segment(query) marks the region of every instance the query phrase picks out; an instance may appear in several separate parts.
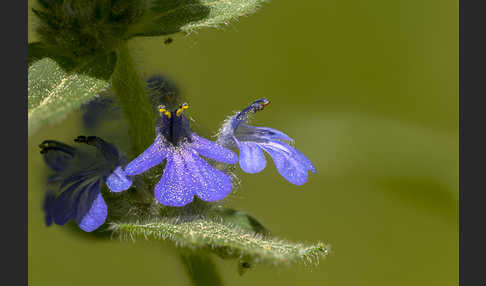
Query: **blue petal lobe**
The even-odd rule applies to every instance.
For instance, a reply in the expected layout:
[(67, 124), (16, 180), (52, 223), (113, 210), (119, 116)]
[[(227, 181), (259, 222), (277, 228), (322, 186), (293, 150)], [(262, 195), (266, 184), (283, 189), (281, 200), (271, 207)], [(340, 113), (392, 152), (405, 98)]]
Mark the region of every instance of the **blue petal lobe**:
[(78, 196), (75, 202), (75, 219), (78, 221), (85, 216), (88, 211), (90, 210), (95, 199), (100, 192), (100, 189), (102, 181), (99, 179), (91, 183), (84, 185), (80, 191)]
[(270, 141), (265, 143), (260, 143), (260, 145), (265, 151), (269, 153), (273, 160), (279, 173), (287, 180), (291, 183), (297, 185), (302, 185), (307, 181), (308, 175), (307, 171), (312, 169), (315, 173), (315, 169), (307, 158), (303, 154), (299, 152), (294, 148), (288, 145), (278, 141)]
[(272, 128), (266, 127), (258, 127), (250, 125), (244, 124), (240, 124), (234, 131), (234, 135), (238, 141), (248, 141), (261, 142), (271, 140), (284, 140), (293, 141), (293, 139), (284, 133), (278, 130)]
[(155, 187), (154, 192), (156, 199), (163, 205), (180, 207), (192, 202), (194, 194), (193, 189), (194, 191), (190, 175), (185, 168), (184, 161), (181, 154), (178, 152), (185, 152), (183, 150), (169, 154), (167, 159), (167, 163), (162, 177)]
[(266, 160), (263, 152), (257, 143), (253, 142), (243, 141), (236, 141), (240, 152), (240, 159), (239, 163), (242, 170), (247, 173), (257, 173), (261, 171), (265, 168), (266, 164)]
[(107, 161), (113, 164), (117, 163), (119, 159), (119, 154), (117, 149), (113, 144), (109, 143), (98, 137), (95, 137), (93, 144), (102, 154)]
[(185, 152), (183, 156), (186, 168), (191, 178), (189, 185), (193, 192), (202, 200), (210, 202), (220, 200), (227, 196), (232, 191), (232, 185), (231, 178), (223, 172), (214, 168), (201, 158), (194, 152)]
[(86, 214), (82, 218), (78, 218), (77, 221), (80, 228), (87, 232), (90, 232), (100, 227), (105, 222), (107, 215), (107, 206), (103, 198), (99, 192), (92, 203), (90, 208)]
[(130, 176), (139, 174), (163, 162), (163, 161), (167, 156), (167, 151), (164, 146), (165, 146), (163, 140), (161, 136), (157, 136), (153, 144), (146, 149), (143, 153), (130, 162), (125, 168), (125, 173)]
[(196, 151), (201, 155), (205, 157), (229, 164), (236, 164), (238, 161), (238, 156), (234, 152), (230, 150), (225, 148), (218, 144), (194, 134), (192, 136), (193, 142), (191, 146)]
[(293, 139), (286, 134), (276, 129), (271, 128), (267, 127), (261, 127), (251, 126), (254, 127), (255, 131), (256, 134), (267, 139), (276, 140), (274, 139), (293, 141)]
[[(316, 170), (314, 166), (308, 158), (302, 153), (297, 149), (293, 147), (286, 145), (294, 152), (294, 156), (299, 159), (299, 161), (303, 163), (311, 172), (316, 173)], [(280, 144), (287, 145), (283, 143), (282, 143)]]
[(83, 180), (78, 180), (66, 188), (55, 200), (52, 204), (51, 212), (52, 216), (54, 222), (59, 225), (63, 225), (75, 217), (77, 206), (77, 201), (79, 197), (80, 192), (83, 188), (82, 186)]
[(115, 192), (120, 192), (126, 190), (130, 187), (132, 183), (131, 179), (127, 176), (125, 172), (121, 167), (122, 166), (118, 166), (107, 178), (106, 180), (106, 184), (110, 190), (111, 190)]
[(70, 164), (75, 155), (75, 149), (70, 146), (60, 142), (52, 140), (46, 140), (40, 145), (43, 149), (42, 150), (43, 157), (45, 162), (52, 170), (57, 171), (61, 171), (69, 167), (69, 163)]

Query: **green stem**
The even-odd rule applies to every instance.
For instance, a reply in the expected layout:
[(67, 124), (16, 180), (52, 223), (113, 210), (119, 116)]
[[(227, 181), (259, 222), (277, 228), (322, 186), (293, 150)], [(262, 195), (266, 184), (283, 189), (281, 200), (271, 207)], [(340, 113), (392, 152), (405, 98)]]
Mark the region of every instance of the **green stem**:
[(115, 69), (111, 79), (113, 93), (117, 96), (120, 105), (129, 125), (129, 130), (132, 140), (135, 155), (142, 153), (153, 141), (155, 137), (155, 121), (156, 119), (153, 106), (152, 106), (148, 97), (146, 94), (143, 82), (139, 76), (128, 48), (127, 43), (122, 43), (117, 50), (117, 61)]
[(194, 286), (206, 286), (204, 285), (218, 286), (223, 285), (223, 282), (217, 271), (216, 265), (208, 253), (203, 252), (189, 249), (181, 249), (180, 253), (182, 260), (192, 281)]

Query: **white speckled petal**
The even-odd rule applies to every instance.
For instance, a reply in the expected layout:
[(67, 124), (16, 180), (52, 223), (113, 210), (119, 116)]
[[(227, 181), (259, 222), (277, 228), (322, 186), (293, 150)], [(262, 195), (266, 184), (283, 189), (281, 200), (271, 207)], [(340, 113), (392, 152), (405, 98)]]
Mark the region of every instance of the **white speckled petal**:
[(287, 180), (293, 184), (298, 185), (302, 185), (307, 181), (308, 177), (308, 170), (315, 172), (315, 169), (308, 159), (301, 153), (291, 146), (290, 146), (278, 141), (270, 141), (265, 143), (260, 143), (260, 145), (264, 150), (270, 154), (276, 166), (279, 173)]
[(194, 189), (192, 185), (192, 180), (191, 176), (187, 171), (184, 165), (184, 161), (181, 152), (186, 151), (183, 149), (176, 152), (169, 154), (164, 172), (162, 177), (155, 187), (154, 193), (157, 200), (163, 205), (180, 207), (192, 202), (194, 194)]
[(238, 156), (234, 152), (230, 150), (225, 148), (218, 144), (194, 134), (192, 135), (193, 142), (190, 146), (197, 151), (201, 155), (205, 157), (229, 164), (236, 164), (238, 161)]
[(265, 168), (266, 164), (266, 160), (263, 152), (257, 143), (252, 142), (240, 141), (236, 141), (238, 145), (239, 151), (240, 160), (239, 162), (240, 166), (244, 172), (249, 173), (257, 173), (261, 171)]
[(139, 174), (163, 162), (167, 156), (168, 152), (165, 148), (164, 140), (160, 134), (156, 138), (153, 144), (150, 146), (141, 154), (129, 163), (125, 168), (126, 174), (131, 176)]
[(189, 184), (194, 193), (202, 200), (211, 202), (220, 200), (227, 196), (232, 191), (232, 185), (231, 178), (223, 172), (214, 168), (201, 158), (194, 152), (183, 154), (186, 167), (191, 177), (191, 183)]
[(116, 192), (120, 192), (126, 190), (130, 187), (132, 183), (131, 179), (127, 176), (123, 169), (119, 166), (107, 177), (106, 182), (106, 184), (111, 191)]

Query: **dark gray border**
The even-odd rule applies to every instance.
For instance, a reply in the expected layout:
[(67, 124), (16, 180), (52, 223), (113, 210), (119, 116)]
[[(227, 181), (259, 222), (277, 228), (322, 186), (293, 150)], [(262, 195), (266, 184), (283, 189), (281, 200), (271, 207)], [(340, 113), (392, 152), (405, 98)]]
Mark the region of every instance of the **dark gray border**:
[(2, 3), (2, 15), (0, 24), (2, 35), (2, 65), (1, 69), (2, 87), (0, 108), (1, 112), (2, 132), (1, 140), (2, 144), (1, 154), (2, 178), (0, 215), (2, 227), (0, 236), (2, 240), (2, 260), (4, 264), (2, 271), (2, 285), (27, 285), (28, 281), (27, 267), (27, 227), (28, 223), (27, 210), (27, 93), (27, 1), (8, 1)]
[(466, 286), (473, 285), (486, 285), (486, 276), (484, 275), (486, 235), (484, 233), (486, 214), (486, 189), (485, 185), (486, 171), (485, 165), (486, 161), (486, 107), (485, 101), (486, 93), (486, 53), (485, 36), (486, 18), (484, 13), (486, 9), (486, 1), (468, 0), (461, 0), (459, 6), (460, 27), (459, 32), (460, 51), (459, 60), (460, 71), (459, 84), (460, 94), (459, 98), (460, 158), (459, 230), (459, 275), (460, 285)]

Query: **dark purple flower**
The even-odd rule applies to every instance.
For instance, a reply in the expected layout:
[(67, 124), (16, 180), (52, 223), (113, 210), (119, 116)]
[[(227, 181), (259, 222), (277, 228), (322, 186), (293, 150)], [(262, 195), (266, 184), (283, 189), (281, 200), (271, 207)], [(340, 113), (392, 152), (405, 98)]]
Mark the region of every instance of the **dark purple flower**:
[(191, 130), (189, 120), (184, 116), (183, 111), (188, 108), (188, 104), (184, 104), (172, 112), (166, 110), (164, 106), (159, 107), (160, 116), (157, 121), (156, 132), (156, 138), (151, 146), (126, 166), (125, 173), (130, 176), (139, 174), (167, 160), (162, 178), (157, 184), (154, 191), (156, 199), (162, 204), (170, 206), (183, 206), (193, 201), (194, 195), (205, 201), (215, 201), (223, 199), (231, 192), (232, 186), (231, 178), (225, 173), (216, 169), (206, 162), (201, 156), (228, 164), (235, 164), (238, 159), (235, 153), (213, 142), (199, 136)]
[(72, 219), (76, 220), (80, 228), (87, 232), (91, 232), (99, 227), (104, 223), (107, 216), (107, 207), (100, 192), (101, 185), (105, 183), (112, 191), (119, 192), (128, 189), (132, 183), (121, 168), (123, 158), (119, 156), (118, 150), (114, 146), (95, 136), (86, 137), (80, 136), (74, 141), (95, 146), (101, 155), (95, 157), (78, 149), (57, 141), (47, 140), (40, 144), (41, 152), (46, 163), (55, 173), (49, 177), (43, 208), (45, 213), (45, 219), (48, 226), (53, 222), (59, 225), (63, 225)]
[(249, 115), (261, 110), (271, 102), (264, 98), (255, 101), (249, 106), (228, 119), (224, 124), (219, 133), (218, 141), (221, 145), (231, 149), (239, 149), (239, 163), (242, 170), (248, 173), (257, 173), (263, 170), (266, 165), (266, 160), (263, 151), (267, 152), (272, 158), (279, 173), (287, 180), (293, 184), (298, 185), (304, 184), (308, 178), (308, 171), (316, 172), (312, 163), (299, 151), (295, 148), (285, 143), (285, 141), (294, 141), (289, 136), (278, 130), (266, 127), (258, 127), (246, 124)]

